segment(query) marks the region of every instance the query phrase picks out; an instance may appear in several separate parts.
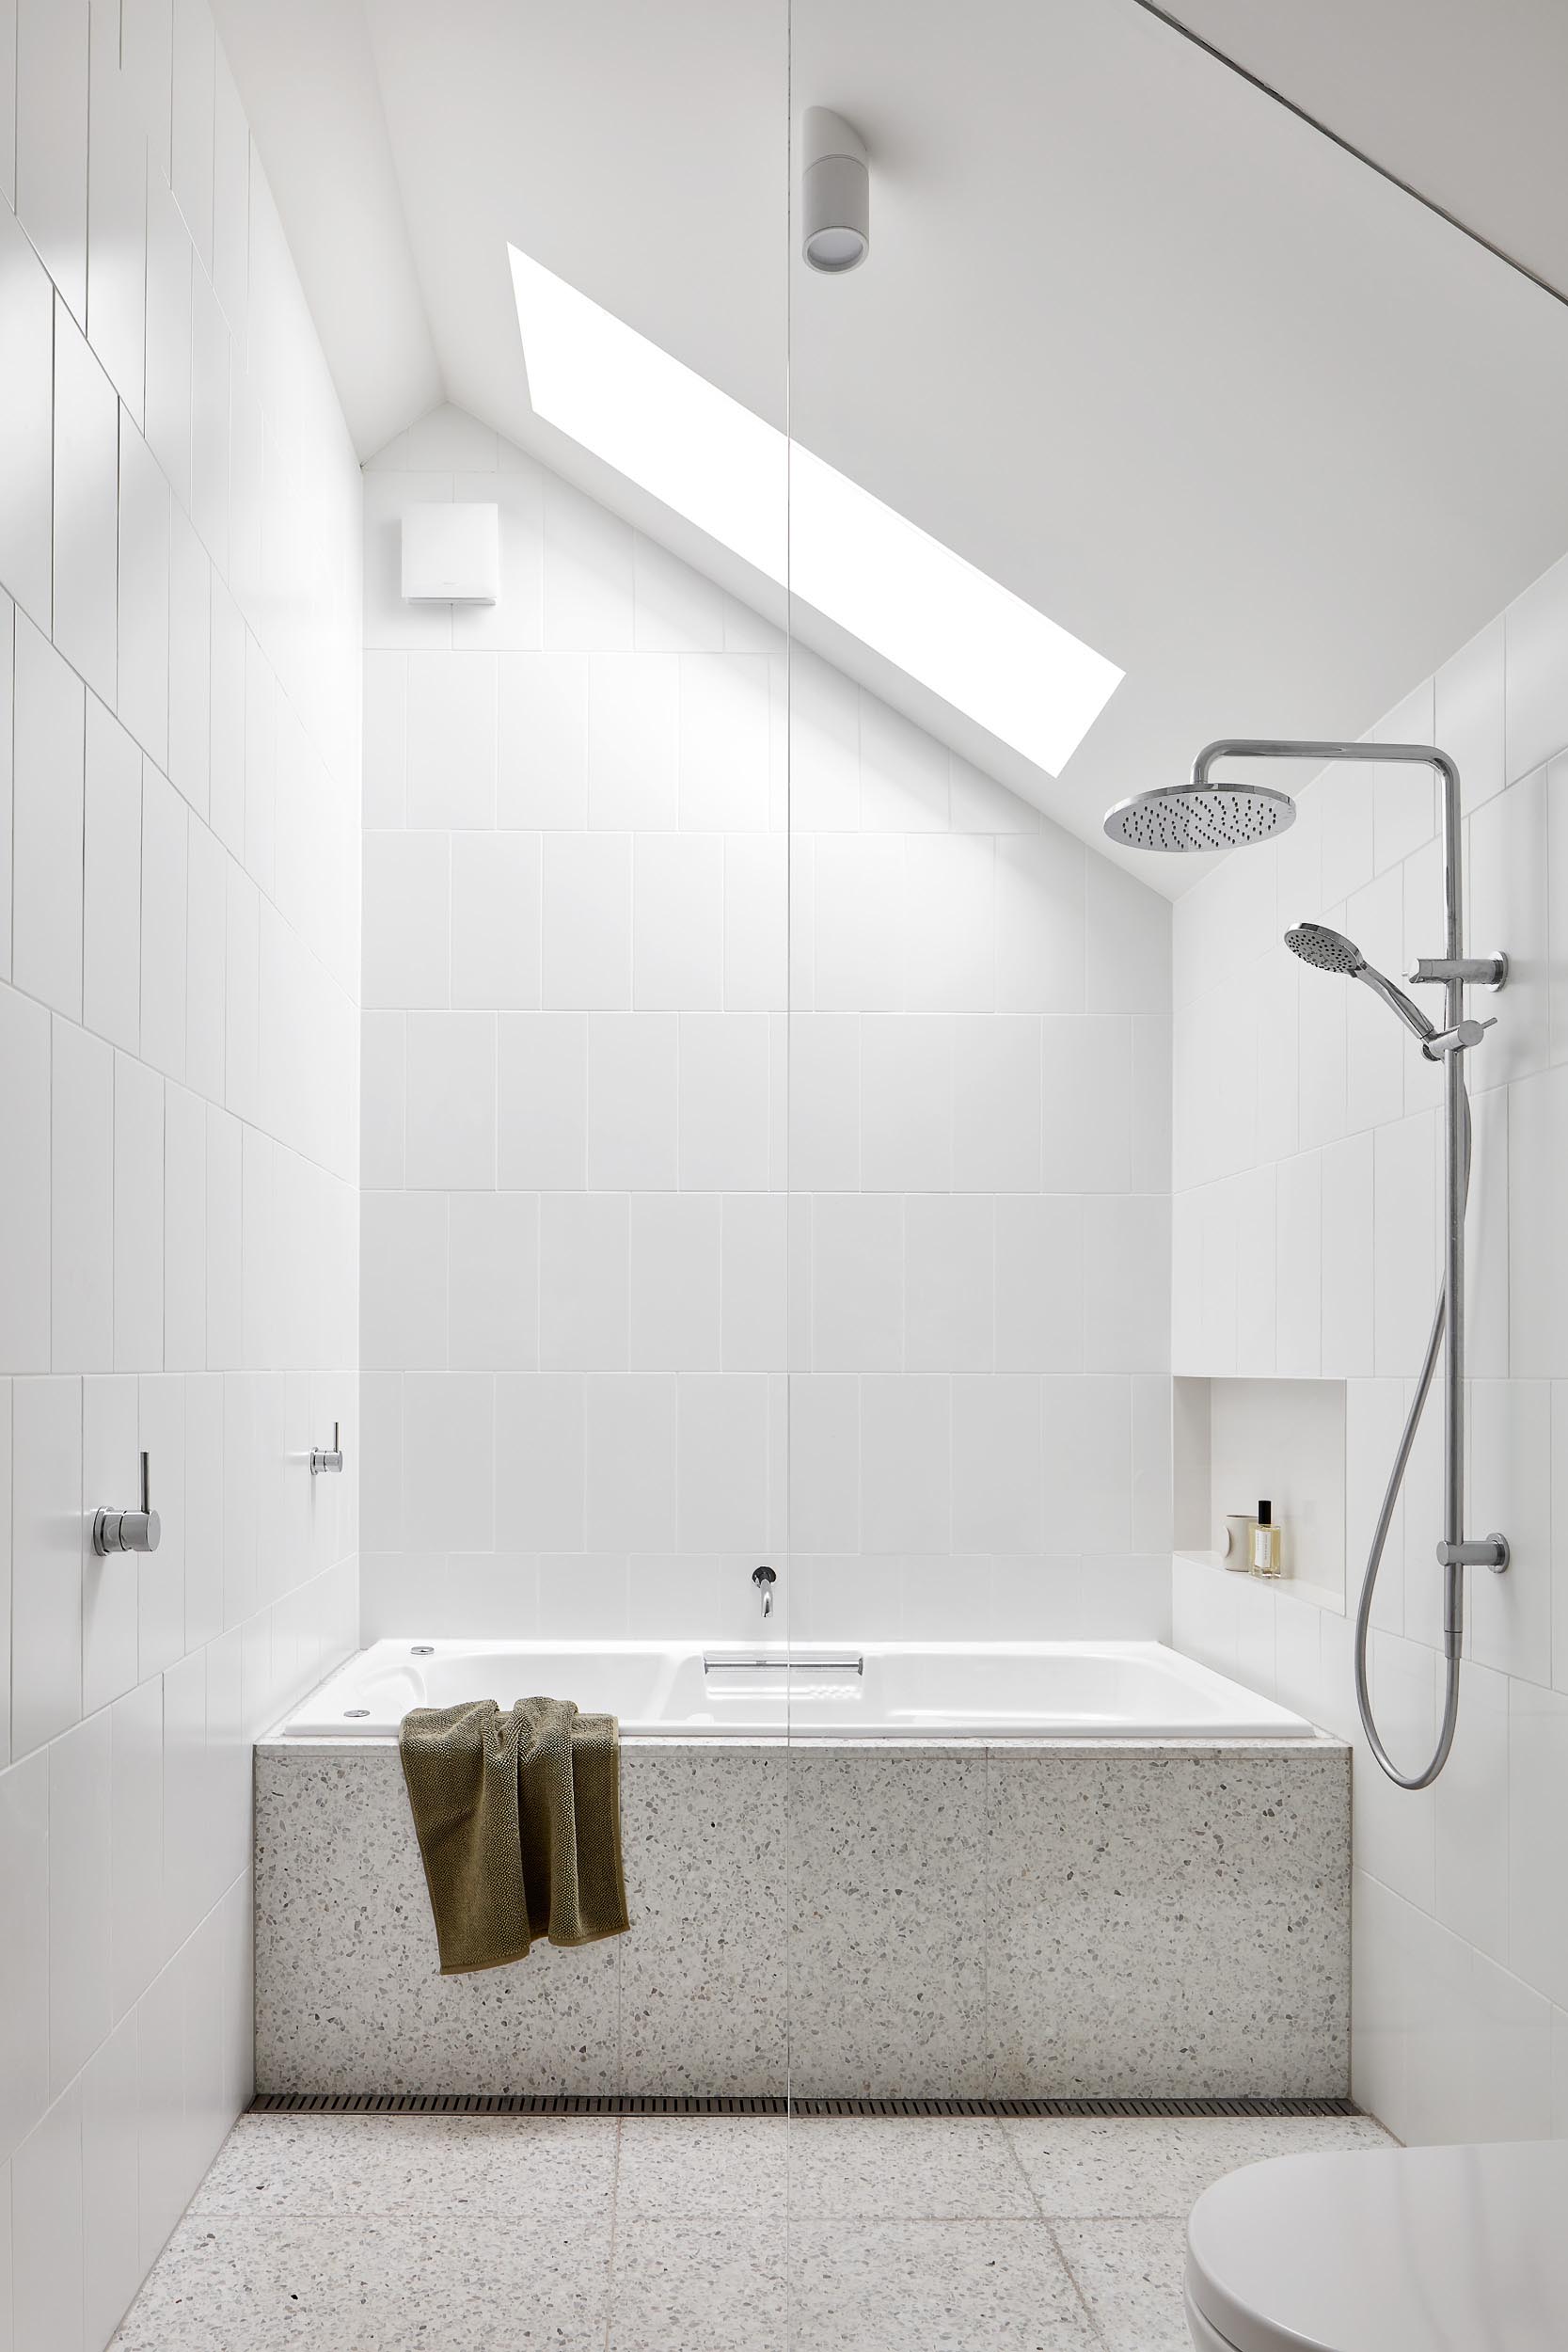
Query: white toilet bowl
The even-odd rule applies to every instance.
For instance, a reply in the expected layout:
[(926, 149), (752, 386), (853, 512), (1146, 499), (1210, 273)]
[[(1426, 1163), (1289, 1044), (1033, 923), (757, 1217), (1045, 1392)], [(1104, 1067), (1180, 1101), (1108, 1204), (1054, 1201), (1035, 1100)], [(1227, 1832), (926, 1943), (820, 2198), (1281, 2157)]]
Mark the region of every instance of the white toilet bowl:
[(1189, 2219), (1186, 2284), (1188, 2326), (1196, 2352), (1563, 2352), (1568, 2344), (1568, 2142), (1539, 2142), (1354, 2151), (1279, 2157), (1246, 2168), (1213, 2185), (1197, 2201)]

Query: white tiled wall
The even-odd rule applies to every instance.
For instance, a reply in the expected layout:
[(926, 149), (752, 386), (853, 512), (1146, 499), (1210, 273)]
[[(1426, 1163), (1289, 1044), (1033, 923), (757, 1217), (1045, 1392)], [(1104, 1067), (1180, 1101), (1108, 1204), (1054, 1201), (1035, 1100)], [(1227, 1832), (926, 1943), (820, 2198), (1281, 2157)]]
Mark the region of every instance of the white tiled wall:
[[(749, 1633), (756, 1622), (750, 1567), (778, 1555), (782, 1616), (796, 1636), (1159, 1631), (1168, 1607), (1169, 917), (1164, 903), (724, 596), (722, 593), (451, 409), (416, 425), (367, 470), (362, 1299), (365, 1434), (365, 1631)], [(398, 595), (398, 518), (410, 502), (499, 500), (504, 583), (495, 609), (417, 608)]]
[[(0, 2343), (35, 2352), (99, 2352), (249, 2089), (249, 1737), (355, 1640), (360, 481), (204, 0), (22, 0), (0, 10)], [(148, 1449), (164, 1541), (154, 1556), (99, 1562), (87, 1538), (94, 1507), (134, 1501), (139, 1447)], [(350, 1474), (311, 1484), (302, 1455), (336, 1417), (344, 1422)]]
[[(1397, 1791), (1357, 1743), (1354, 2088), (1400, 2134), (1416, 2138), (1568, 2134), (1568, 1225), (1562, 1174), (1568, 1119), (1568, 561), (1547, 574), (1373, 730), (1373, 739), (1437, 741), (1462, 765), (1471, 950), (1506, 947), (1513, 961), (1508, 991), (1475, 1007), (1499, 1022), (1468, 1063), (1477, 1128), (1468, 1265), (1470, 1531), (1506, 1530), (1514, 1547), (1510, 1574), (1472, 1573), (1459, 1735), (1450, 1763), (1432, 1791)], [(1433, 789), (1419, 770), (1333, 769), (1303, 791), (1297, 825), (1275, 845), (1234, 853), (1177, 909), (1174, 1358), (1177, 1372), (1347, 1380), (1347, 1581), (1353, 1597), (1433, 1306), (1440, 1230), (1437, 1078), (1369, 991), (1303, 968), (1278, 944), (1285, 926), (1309, 916), (1347, 931), (1391, 976), (1442, 948), (1441, 868)], [(1179, 1642), (1348, 1735), (1354, 1729), (1348, 1621), (1212, 1570), (1177, 1565), (1174, 1611)], [(1415, 1452), (1377, 1594), (1374, 1692), (1392, 1751), (1414, 1764), (1431, 1749), (1441, 1697), (1438, 1416), (1433, 1406)]]

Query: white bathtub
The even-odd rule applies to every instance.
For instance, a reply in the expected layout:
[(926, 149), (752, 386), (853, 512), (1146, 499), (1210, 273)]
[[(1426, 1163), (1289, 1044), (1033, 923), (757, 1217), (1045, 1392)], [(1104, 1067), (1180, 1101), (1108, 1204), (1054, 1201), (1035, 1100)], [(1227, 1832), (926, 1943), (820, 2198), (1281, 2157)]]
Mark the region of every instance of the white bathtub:
[(360, 1653), (307, 1698), (281, 1727), (285, 1736), (302, 1739), (390, 1739), (407, 1709), (492, 1696), (504, 1707), (528, 1694), (571, 1697), (583, 1710), (613, 1713), (626, 1737), (784, 1736), (824, 1739), (1126, 1740), (1311, 1739), (1314, 1728), (1303, 1718), (1156, 1642), (972, 1644), (870, 1643), (796, 1649), (644, 1642), (558, 1643), (423, 1641), (412, 1636), (380, 1641)]

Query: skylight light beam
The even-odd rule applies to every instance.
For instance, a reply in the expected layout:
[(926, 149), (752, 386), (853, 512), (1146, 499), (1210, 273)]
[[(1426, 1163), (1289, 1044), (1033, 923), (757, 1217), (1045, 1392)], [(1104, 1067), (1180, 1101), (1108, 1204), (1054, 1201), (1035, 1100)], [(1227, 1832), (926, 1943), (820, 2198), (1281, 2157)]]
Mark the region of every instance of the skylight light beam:
[(536, 413), (777, 583), (787, 582), (797, 596), (1050, 774), (1058, 774), (1124, 675), (1114, 664), (816, 456), (515, 247), (509, 248), (531, 403)]

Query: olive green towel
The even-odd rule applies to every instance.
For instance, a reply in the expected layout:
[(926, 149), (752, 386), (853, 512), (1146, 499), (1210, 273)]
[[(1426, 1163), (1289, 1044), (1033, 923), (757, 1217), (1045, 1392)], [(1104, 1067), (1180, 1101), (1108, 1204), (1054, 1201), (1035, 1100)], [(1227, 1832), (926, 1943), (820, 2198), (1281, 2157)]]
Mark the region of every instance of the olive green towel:
[(408, 1712), (400, 1726), (400, 1753), (430, 1894), (443, 1976), (483, 1970), (524, 1958), (538, 1935), (559, 1946), (581, 1946), (628, 1930), (620, 1836), (618, 1726), (614, 1716), (580, 1713), (572, 1703), (534, 1696), (520, 1701), (504, 1716), (493, 1699)]

